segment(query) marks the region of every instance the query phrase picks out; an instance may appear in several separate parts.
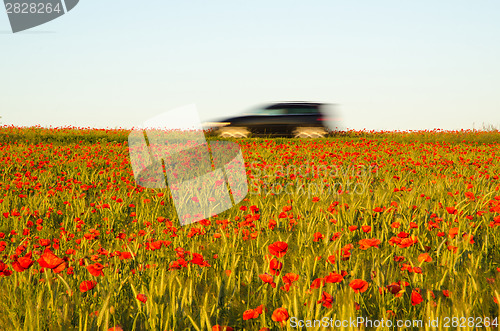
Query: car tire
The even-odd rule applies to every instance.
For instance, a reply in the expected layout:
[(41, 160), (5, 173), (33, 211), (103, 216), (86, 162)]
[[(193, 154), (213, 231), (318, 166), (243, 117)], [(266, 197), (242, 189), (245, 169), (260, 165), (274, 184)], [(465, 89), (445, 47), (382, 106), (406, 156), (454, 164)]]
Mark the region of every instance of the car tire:
[(219, 130), (219, 137), (224, 138), (246, 138), (250, 135), (250, 131), (245, 127), (224, 127)]
[(320, 127), (297, 127), (293, 132), (293, 136), (296, 138), (322, 138), (326, 136), (327, 132), (324, 128)]

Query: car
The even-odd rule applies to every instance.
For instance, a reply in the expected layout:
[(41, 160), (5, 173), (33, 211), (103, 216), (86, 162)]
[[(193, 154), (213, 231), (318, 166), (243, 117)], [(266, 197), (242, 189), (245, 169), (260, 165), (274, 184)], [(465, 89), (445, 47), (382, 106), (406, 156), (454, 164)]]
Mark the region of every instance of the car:
[(319, 138), (328, 135), (331, 129), (329, 124), (332, 120), (331, 116), (330, 105), (322, 103), (310, 102), (281, 102), (257, 107), (250, 111), (239, 116), (227, 118), (219, 121), (206, 123), (205, 127), (213, 130), (218, 136), (226, 138), (245, 138), (251, 136), (286, 136), (300, 138)]

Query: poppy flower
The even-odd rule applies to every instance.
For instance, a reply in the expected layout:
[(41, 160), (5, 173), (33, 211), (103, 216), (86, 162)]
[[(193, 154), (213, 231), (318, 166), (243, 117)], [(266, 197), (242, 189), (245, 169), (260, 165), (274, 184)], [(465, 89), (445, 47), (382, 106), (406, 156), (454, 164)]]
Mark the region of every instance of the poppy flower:
[(274, 230), (275, 226), (276, 228), (277, 222), (274, 220), (272, 219), (268, 221), (268, 227), (270, 230)]
[(364, 292), (368, 289), (369, 283), (361, 279), (355, 279), (350, 282), (349, 286), (353, 289), (355, 293), (362, 293)]
[(17, 272), (21, 272), (29, 268), (33, 265), (34, 261), (32, 259), (32, 252), (30, 252), (28, 253), (22, 257), (19, 258), (14, 262), (12, 264), (13, 269), (17, 271)]
[(331, 273), (324, 278), (324, 279), (326, 283), (338, 283), (343, 281), (343, 276), (337, 273)]
[(268, 283), (269, 284), (274, 288), (276, 287), (276, 285), (272, 276), (267, 274), (262, 274), (258, 276), (264, 283)]
[(318, 232), (316, 232), (315, 234), (314, 232), (314, 237), (313, 241), (316, 242), (318, 242), (324, 238), (324, 235), (322, 233)]
[(430, 262), (432, 261), (432, 257), (427, 253), (423, 253), (418, 256), (418, 260), (420, 263), (425, 261), (426, 262)]
[(56, 256), (57, 255), (53, 254), (50, 248), (46, 248), (44, 252), (37, 261), (41, 267), (53, 270), (55, 273), (59, 273), (65, 269), (67, 265), (65, 260)]
[(250, 310), (246, 310), (243, 314), (243, 320), (245, 320), (254, 319), (259, 317), (259, 314), (253, 309), (248, 309)]
[(83, 281), (79, 286), (79, 288), (82, 293), (90, 290), (94, 288), (97, 284), (97, 282), (95, 281)]
[(398, 283), (393, 283), (385, 287), (391, 292), (391, 293), (397, 296), (401, 296), (403, 294), (398, 292), (400, 292), (402, 288), (401, 287)]
[(326, 283), (325, 279), (323, 278), (318, 278), (314, 280), (310, 286), (311, 289), (315, 289), (319, 288)]
[(328, 293), (324, 291), (323, 290), (322, 297), (318, 302), (319, 303), (320, 303), (326, 308), (331, 308), (332, 306), (333, 300), (333, 296)]
[(211, 265), (206, 261), (204, 259), (203, 255), (198, 253), (192, 253), (193, 258), (192, 259), (190, 262), (194, 264), (196, 264), (203, 267), (210, 267)]
[(136, 297), (137, 299), (138, 300), (144, 303), (146, 303), (147, 299), (147, 296), (143, 294), (138, 293)]
[(403, 248), (411, 247), (413, 245), (418, 242), (418, 238), (415, 236), (410, 237), (412, 238), (406, 238), (402, 239), (400, 243), (399, 242), (398, 247)]
[(335, 232), (330, 239), (330, 241), (334, 241), (340, 237), (340, 232)]
[(381, 241), (378, 239), (375, 238), (371, 239), (363, 239), (359, 241), (360, 249), (365, 250), (371, 247), (375, 247), (377, 248)]
[(285, 286), (280, 287), (280, 289), (286, 292), (288, 292), (290, 290), (291, 286), (294, 281), (298, 280), (299, 276), (295, 274), (291, 273), (289, 273), (282, 277), (285, 284), (283, 285)]
[(457, 213), (457, 209), (454, 207), (446, 207), (447, 212), (450, 214), (455, 214)]
[(282, 277), (282, 280), (286, 283), (290, 284), (299, 279), (299, 275), (298, 275), (294, 273), (288, 273)]
[(288, 244), (286, 242), (278, 241), (274, 243), (269, 245), (268, 247), (269, 253), (279, 258), (283, 257), (287, 252), (288, 248)]
[(231, 327), (227, 326), (214, 325), (213, 327), (212, 325), (212, 331), (233, 331), (235, 330)]
[(421, 297), (420, 293), (415, 290), (413, 290), (411, 296), (411, 302), (412, 306), (414, 306), (420, 304), (423, 300), (422, 295)]
[(105, 267), (101, 264), (99, 263), (95, 263), (86, 267), (89, 272), (94, 276), (98, 277), (99, 276), (104, 276), (104, 274), (102, 270)]
[(119, 256), (118, 254), (120, 260), (124, 260), (132, 258), (132, 254), (130, 252), (126, 251), (122, 252), (119, 252)]
[(270, 262), (269, 267), (270, 265), (270, 271), (271, 275), (279, 275), (281, 270), (283, 266), (283, 264), (276, 259), (274, 257)]
[(271, 318), (272, 318), (273, 321), (282, 323), (283, 324), (289, 319), (289, 315), (287, 310), (284, 308), (277, 308), (273, 313)]
[(264, 307), (265, 306), (261, 305), (254, 309), (252, 309), (246, 310), (243, 314), (243, 320), (246, 320), (258, 318), (260, 314), (262, 314)]
[(451, 239), (452, 237), (452, 239), (458, 234), (459, 230), (457, 227), (454, 227), (449, 230), (449, 235)]
[(10, 276), (12, 273), (12, 271), (8, 269), (8, 265), (4, 263), (0, 259), (0, 276), (5, 277)]

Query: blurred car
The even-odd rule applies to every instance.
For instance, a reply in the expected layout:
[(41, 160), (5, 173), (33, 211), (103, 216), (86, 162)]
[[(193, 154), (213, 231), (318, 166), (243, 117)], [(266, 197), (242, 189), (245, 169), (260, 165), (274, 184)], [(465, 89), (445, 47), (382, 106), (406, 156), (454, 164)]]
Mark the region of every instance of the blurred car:
[(333, 114), (330, 109), (331, 105), (322, 103), (304, 102), (284, 102), (258, 107), (240, 116), (232, 117), (218, 121), (205, 123), (205, 128), (212, 129), (217, 135), (221, 137), (244, 138), (250, 136), (285, 136), (301, 138), (318, 138), (326, 136), (332, 130)]

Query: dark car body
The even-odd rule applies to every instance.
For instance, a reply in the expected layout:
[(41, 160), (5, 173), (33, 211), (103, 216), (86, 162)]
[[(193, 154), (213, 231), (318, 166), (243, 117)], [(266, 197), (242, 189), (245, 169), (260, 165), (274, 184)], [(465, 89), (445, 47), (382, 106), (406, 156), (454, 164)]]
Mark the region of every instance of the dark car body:
[[(325, 136), (331, 129), (328, 124), (331, 115), (326, 109), (328, 105), (322, 103), (302, 102), (283, 102), (256, 108), (248, 113), (233, 117), (227, 118), (218, 122), (219, 126), (215, 125), (214, 127), (221, 135), (236, 131), (245, 132), (249, 135), (258, 136), (269, 136), (273, 135), (288, 136), (297, 136), (298, 132), (304, 131), (305, 128), (311, 132), (315, 131), (317, 136)], [(244, 133), (240, 136), (246, 136)]]

